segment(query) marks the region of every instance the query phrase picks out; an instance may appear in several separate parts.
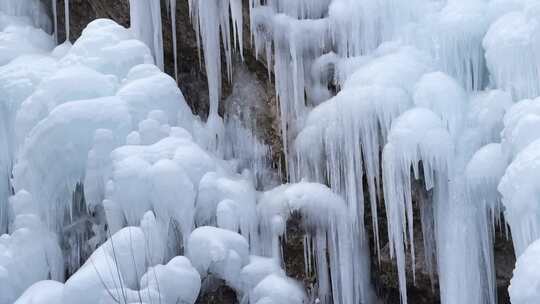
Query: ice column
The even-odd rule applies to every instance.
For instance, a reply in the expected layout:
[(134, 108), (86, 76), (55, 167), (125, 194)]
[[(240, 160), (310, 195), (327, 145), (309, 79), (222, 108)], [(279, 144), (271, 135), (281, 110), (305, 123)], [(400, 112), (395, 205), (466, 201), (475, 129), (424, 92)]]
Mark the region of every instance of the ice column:
[(162, 32), (161, 9), (161, 4), (160, 0), (130, 0), (130, 12), (131, 28), (136, 37), (145, 43), (152, 51), (157, 66), (162, 70), (164, 69), (163, 39)]

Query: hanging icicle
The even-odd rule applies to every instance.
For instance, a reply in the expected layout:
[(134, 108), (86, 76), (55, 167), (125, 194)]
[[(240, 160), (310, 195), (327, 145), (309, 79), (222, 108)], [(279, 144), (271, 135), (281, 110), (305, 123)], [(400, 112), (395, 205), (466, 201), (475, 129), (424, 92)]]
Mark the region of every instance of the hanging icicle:
[(163, 36), (162, 31), (161, 6), (161, 0), (130, 0), (130, 15), (131, 29), (136, 37), (142, 41), (151, 49), (156, 64), (163, 72), (164, 68)]
[[(189, 0), (190, 13), (197, 36), (199, 46), (203, 51), (206, 70), (209, 85), (210, 107), (209, 117), (217, 115), (219, 102), (221, 94), (221, 43), (225, 51), (225, 55), (228, 79), (230, 80), (232, 76), (232, 52), (238, 42), (240, 54), (242, 54), (243, 25), (242, 4), (241, 0), (225, 0), (221, 1), (211, 0)], [(231, 30), (231, 19), (233, 27)]]
[(169, 5), (170, 14), (172, 31), (173, 43), (174, 66), (174, 73), (175, 79), (178, 83), (178, 53), (177, 47), (178, 49), (177, 40), (177, 35), (176, 14), (176, 1), (178, 0), (170, 0)]
[(69, 42), (70, 40), (70, 13), (69, 4), (69, 0), (64, 0), (65, 20), (65, 28), (66, 38), (66, 42)]

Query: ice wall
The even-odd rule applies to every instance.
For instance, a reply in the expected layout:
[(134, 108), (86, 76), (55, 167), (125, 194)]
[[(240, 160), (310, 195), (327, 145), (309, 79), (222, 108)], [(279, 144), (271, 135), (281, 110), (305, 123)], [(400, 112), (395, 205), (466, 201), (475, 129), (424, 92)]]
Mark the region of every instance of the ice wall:
[[(39, 1), (2, 0), (0, 4), (0, 231), (0, 262), (0, 303), (60, 302), (194, 302), (203, 279), (221, 279), (236, 291), (239, 300), (261, 303), (301, 303), (309, 297), (321, 303), (374, 303), (370, 274), (370, 246), (381, 260), (380, 212), (385, 208), (390, 254), (396, 261), (401, 302), (408, 303), (407, 288), (415, 283), (417, 266), (423, 265), (431, 277), (438, 277), (441, 303), (497, 303), (492, 240), (503, 211), (519, 258), (510, 292), (512, 303), (537, 303), (539, 298), (524, 282), (535, 282), (534, 261), (540, 218), (537, 211), (539, 134), (538, 79), (539, 4), (535, 0), (361, 1), (339, 0), (249, 0), (251, 40), (257, 58), (266, 64), (275, 84), (286, 163), (286, 178), (292, 183), (272, 188), (262, 176), (268, 151), (236, 115), (218, 116), (223, 74), (233, 79), (233, 56), (244, 56), (244, 1), (189, 0), (189, 8), (209, 83), (210, 111), (206, 123), (191, 113), (174, 79), (164, 74), (161, 1), (130, 0), (131, 29), (126, 29), (107, 19), (92, 21), (75, 43), (54, 48), (53, 28), (57, 32), (55, 0), (52, 26)], [(292, 213), (300, 214), (307, 233), (304, 237), (306, 273), (315, 275), (317, 286), (308, 294), (284, 273), (280, 239), (286, 236), (287, 222)], [(173, 26), (174, 62), (177, 67), (176, 1), (167, 2)], [(69, 40), (69, 1), (65, 1), (66, 33)], [(62, 280), (64, 268), (71, 274), (65, 284), (42, 280)], [(424, 260), (418, 260), (417, 243), (422, 241)], [(366, 226), (373, 226), (374, 242), (370, 245)], [(365, 224), (365, 206), (370, 206), (371, 222)], [(171, 280), (182, 280), (182, 287), (169, 286)], [(252, 90), (237, 97), (249, 99)], [(69, 251), (57, 244), (69, 244)]]

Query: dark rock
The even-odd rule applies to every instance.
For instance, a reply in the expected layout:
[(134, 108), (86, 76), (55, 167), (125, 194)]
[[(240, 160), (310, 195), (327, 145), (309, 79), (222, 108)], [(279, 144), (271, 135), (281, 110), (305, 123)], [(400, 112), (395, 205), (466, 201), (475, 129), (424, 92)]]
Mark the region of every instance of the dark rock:
[(510, 233), (506, 229), (506, 231), (499, 226), (496, 232), (494, 246), (494, 259), (496, 275), (496, 279), (498, 302), (500, 304), (510, 304), (508, 289), (515, 265), (516, 259), (513, 245)]
[(235, 304), (239, 303), (237, 296), (234, 290), (227, 286), (224, 281), (215, 278), (210, 276), (203, 280), (201, 288), (201, 292), (195, 303), (198, 304)]

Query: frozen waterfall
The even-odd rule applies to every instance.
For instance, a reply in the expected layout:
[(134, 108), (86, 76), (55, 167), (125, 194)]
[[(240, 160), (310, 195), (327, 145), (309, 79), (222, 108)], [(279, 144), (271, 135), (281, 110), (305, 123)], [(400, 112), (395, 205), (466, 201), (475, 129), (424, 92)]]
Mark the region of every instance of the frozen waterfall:
[[(508, 292), (512, 304), (540, 304), (540, 1), (531, 0), (129, 0), (129, 29), (110, 19), (93, 19), (77, 38), (73, 27), (75, 1), (63, 0), (66, 42), (58, 41), (60, 1), (54, 0), (0, 0), (0, 304), (79, 303), (196, 303), (199, 296), (219, 281), (232, 290), (238, 303), (277, 304), (375, 304), (383, 301), (372, 276), (387, 257), (396, 277), (398, 304), (416, 303), (410, 292), (424, 275), (442, 304), (501, 304), (495, 252), (497, 237), (511, 239), (517, 260)], [(179, 19), (188, 17), (198, 49), (200, 66), (206, 77), (209, 113), (194, 113), (178, 85), (183, 33), (176, 30)], [(261, 89), (251, 84), (239, 66), (250, 56), (266, 68), (275, 96), (276, 126), (245, 122), (254, 119), (245, 105), (255, 104)], [(287, 243), (292, 223), (297, 221), (304, 281), (297, 280), (287, 264)], [(284, 164), (275, 165), (275, 153), (260, 129), (275, 127)], [(230, 98), (244, 101), (237, 113), (228, 113), (223, 104), (230, 86)], [(172, 77), (163, 72), (172, 63)], [(172, 40), (168, 51), (165, 36)]]

